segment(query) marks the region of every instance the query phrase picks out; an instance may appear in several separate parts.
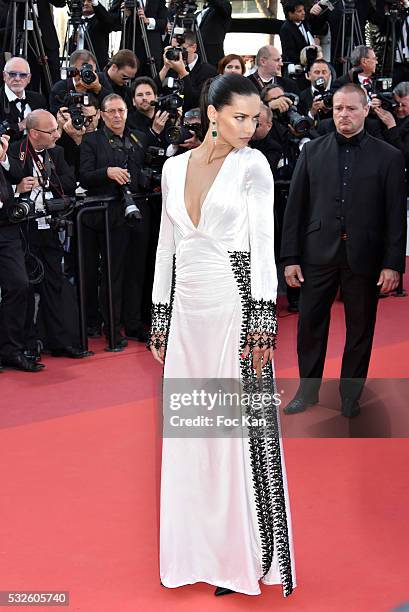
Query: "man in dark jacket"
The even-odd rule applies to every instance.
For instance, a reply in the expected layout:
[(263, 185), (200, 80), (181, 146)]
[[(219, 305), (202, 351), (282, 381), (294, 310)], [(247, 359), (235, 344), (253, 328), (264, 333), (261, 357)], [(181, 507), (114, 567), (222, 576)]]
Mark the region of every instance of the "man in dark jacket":
[(69, 54), (78, 49), (86, 49), (92, 52), (96, 58), (99, 70), (103, 70), (108, 61), (109, 35), (114, 29), (116, 22), (115, 17), (107, 11), (107, 10), (99, 0), (83, 0), (81, 27), (71, 33), (69, 43)]
[(329, 328), (331, 307), (341, 285), (346, 317), (346, 342), (343, 355), (340, 386), (343, 416), (354, 417), (360, 413), (359, 398), (363, 389), (368, 370), (375, 325), (379, 290), (386, 293), (396, 288), (399, 281), (399, 273), (404, 271), (406, 242), (406, 188), (403, 156), (397, 149), (368, 135), (364, 130), (364, 122), (369, 110), (365, 92), (358, 85), (350, 84), (339, 89), (334, 96), (334, 119), (337, 132), (305, 144), (294, 173), (285, 215), (281, 255), (284, 261), (286, 281), (292, 287), (301, 287), (297, 348), (301, 383), (297, 394), (285, 409), (286, 414), (299, 412), (316, 403), (323, 373)]
[(282, 47), (283, 61), (298, 64), (300, 63), (300, 53), (303, 48), (315, 44), (314, 37), (309, 26), (305, 20), (306, 13), (304, 3), (297, 0), (287, 0), (283, 5), (284, 12), (286, 19), (280, 30), (280, 36)]
[(225, 55), (223, 46), (225, 37), (229, 29), (231, 21), (232, 8), (231, 3), (227, 0), (208, 0), (203, 9), (197, 16), (197, 21), (202, 38), (206, 56), (206, 61), (211, 64), (217, 67), (219, 60)]
[[(123, 294), (123, 280), (125, 257), (130, 237), (130, 230), (126, 208), (123, 203), (123, 188), (127, 187), (133, 193), (139, 192), (139, 176), (144, 157), (144, 151), (137, 136), (126, 128), (127, 108), (123, 99), (118, 94), (109, 94), (102, 103), (101, 114), (104, 124), (102, 128), (91, 134), (85, 135), (81, 145), (80, 184), (87, 190), (87, 196), (113, 196), (114, 200), (109, 203), (109, 213), (111, 248), (112, 287), (114, 311), (114, 331), (116, 350), (122, 350), (127, 344), (127, 340), (120, 333), (121, 314)], [(90, 230), (98, 233), (101, 249), (103, 270), (100, 297), (102, 314), (104, 322), (104, 332), (107, 338), (110, 332), (108, 318), (106, 272), (106, 262), (102, 221), (100, 216), (91, 219), (88, 214), (86, 223)], [(145, 202), (137, 202), (143, 217), (138, 223), (138, 230), (144, 233), (147, 214)], [(95, 273), (91, 270), (86, 270), (88, 284), (97, 282)], [(138, 261), (134, 261), (135, 274), (145, 274)], [(142, 276), (140, 303), (141, 308), (143, 281)]]
[(25, 119), (31, 111), (41, 108), (45, 109), (48, 106), (46, 100), (42, 94), (27, 89), (31, 79), (31, 72), (29, 64), (24, 58), (15, 57), (7, 61), (3, 72), (4, 84), (0, 91), (0, 121), (7, 120), (16, 132), (10, 140), (16, 140), (22, 137), (25, 127)]

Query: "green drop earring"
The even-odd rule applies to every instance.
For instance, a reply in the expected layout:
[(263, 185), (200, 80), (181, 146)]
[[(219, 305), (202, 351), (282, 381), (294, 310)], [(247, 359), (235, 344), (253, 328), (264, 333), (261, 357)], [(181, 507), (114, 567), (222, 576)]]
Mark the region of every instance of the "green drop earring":
[(216, 145), (217, 139), (217, 135), (218, 135), (216, 127), (216, 123), (214, 122), (212, 122), (212, 128), (211, 135), (213, 140), (213, 144)]

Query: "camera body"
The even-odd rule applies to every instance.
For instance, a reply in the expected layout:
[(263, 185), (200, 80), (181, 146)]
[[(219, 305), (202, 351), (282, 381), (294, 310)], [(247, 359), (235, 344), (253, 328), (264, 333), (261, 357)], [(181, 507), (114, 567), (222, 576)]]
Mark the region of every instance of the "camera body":
[(181, 53), (182, 57), (182, 58), (185, 63), (187, 62), (188, 54), (188, 50), (181, 46), (175, 46), (177, 47), (172, 47), (170, 48), (165, 52), (165, 56), (168, 60), (173, 61), (178, 61)]
[(331, 110), (333, 107), (333, 93), (326, 90), (326, 85), (324, 77), (319, 77), (315, 82), (314, 87), (318, 90), (318, 94), (314, 95), (314, 101), (322, 101), (326, 109)]
[(147, 192), (160, 190), (162, 170), (164, 164), (167, 158), (165, 153), (165, 149), (153, 146), (148, 146), (145, 156), (144, 165), (141, 170), (139, 182), (143, 190)]
[(67, 107), (68, 113), (70, 114), (73, 127), (77, 130), (81, 130), (85, 126), (86, 118), (82, 111), (82, 105), (88, 106), (89, 100), (87, 94), (74, 92), (69, 92), (65, 97), (64, 102)]
[(78, 26), (82, 21), (83, 1), (81, 0), (68, 0), (67, 4), (69, 9), (71, 21), (74, 26)]
[(175, 145), (179, 145), (184, 143), (184, 142), (192, 137), (191, 131), (193, 131), (197, 137), (201, 140), (203, 139), (201, 124), (197, 123), (190, 124), (185, 121), (180, 126), (176, 125), (170, 126), (166, 131), (166, 141), (170, 144)]
[(37, 212), (35, 208), (35, 201), (26, 196), (22, 196), (8, 208), (8, 220), (10, 224), (25, 222), (45, 217), (51, 228), (57, 230), (66, 229), (70, 229), (72, 224), (66, 217), (73, 211), (76, 201), (75, 197), (69, 197), (44, 199), (44, 212)]
[(0, 137), (6, 135), (11, 137), (15, 136), (19, 134), (19, 131), (18, 126), (11, 125), (8, 120), (5, 120), (0, 123)]
[(67, 78), (69, 77), (74, 78), (72, 77), (80, 76), (81, 80), (84, 84), (89, 85), (96, 81), (97, 77), (95, 73), (92, 65), (88, 63), (84, 63), (79, 70), (75, 67), (67, 67)]

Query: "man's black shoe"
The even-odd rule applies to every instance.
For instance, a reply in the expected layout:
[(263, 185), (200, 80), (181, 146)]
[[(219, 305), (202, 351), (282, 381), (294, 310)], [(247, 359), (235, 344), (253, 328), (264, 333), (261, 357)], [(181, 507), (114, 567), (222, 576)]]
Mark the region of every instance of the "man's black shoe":
[(224, 587), (216, 587), (216, 589), (214, 593), (215, 596), (220, 596), (235, 593), (235, 591)]
[(87, 336), (90, 338), (97, 338), (102, 336), (102, 330), (101, 325), (94, 325), (96, 326), (91, 326), (87, 327)]
[(41, 353), (35, 349), (28, 349), (23, 351), (23, 353), (26, 358), (31, 361), (38, 362), (41, 360)]
[(7, 367), (27, 372), (37, 372), (42, 370), (45, 368), (44, 364), (40, 363), (27, 359), (23, 353), (16, 353), (11, 355), (3, 356), (2, 359), (3, 364)]
[(147, 342), (149, 338), (149, 334), (145, 330), (143, 327), (141, 327), (134, 330), (129, 329), (129, 330), (125, 329), (125, 334), (128, 339), (131, 339), (136, 340), (140, 342), (146, 343)]
[(341, 412), (342, 416), (349, 418), (353, 418), (359, 415), (360, 413), (360, 405), (358, 401), (359, 400), (355, 400), (343, 399), (342, 402)]
[(56, 357), (66, 357), (76, 359), (82, 358), (86, 356), (87, 352), (75, 347), (67, 346), (68, 347), (63, 347), (51, 350), (51, 356)]
[(293, 301), (295, 302), (289, 302), (288, 305), (288, 312), (293, 313), (298, 313), (299, 311), (299, 305), (298, 301)]
[(318, 398), (311, 400), (301, 395), (294, 397), (284, 409), (283, 412), (286, 414), (293, 414), (305, 411), (309, 407), (314, 405), (318, 403)]
[(4, 367), (3, 369), (2, 364), (0, 360), (0, 372), (3, 372), (4, 371)]
[[(118, 349), (122, 349), (128, 346), (128, 340), (124, 336), (120, 335), (116, 337), (115, 340), (114, 348)], [(106, 336), (106, 340), (109, 346), (109, 336)]]

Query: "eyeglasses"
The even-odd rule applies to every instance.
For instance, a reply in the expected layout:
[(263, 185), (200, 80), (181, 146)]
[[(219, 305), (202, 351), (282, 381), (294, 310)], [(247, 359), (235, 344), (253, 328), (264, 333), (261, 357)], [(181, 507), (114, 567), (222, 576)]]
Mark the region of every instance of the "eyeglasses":
[(59, 128), (57, 127), (52, 130), (48, 131), (39, 129), (37, 128), (32, 128), (35, 129), (37, 131), (51, 135), (55, 133), (59, 133)]
[(30, 75), (30, 73), (15, 71), (5, 71), (6, 74), (11, 78), (15, 78), (20, 77), (18, 78), (24, 79), (28, 78)]
[(120, 115), (124, 115), (127, 110), (128, 109), (122, 108), (118, 108), (120, 109), (113, 109), (105, 110), (101, 111), (103, 112), (111, 116), (112, 116), (116, 113), (119, 113)]

